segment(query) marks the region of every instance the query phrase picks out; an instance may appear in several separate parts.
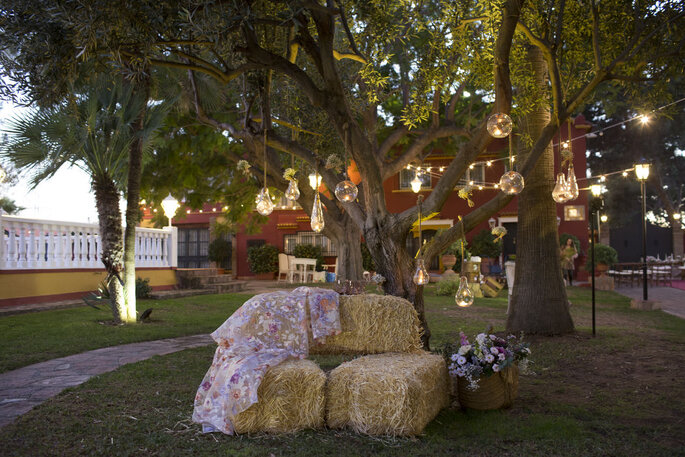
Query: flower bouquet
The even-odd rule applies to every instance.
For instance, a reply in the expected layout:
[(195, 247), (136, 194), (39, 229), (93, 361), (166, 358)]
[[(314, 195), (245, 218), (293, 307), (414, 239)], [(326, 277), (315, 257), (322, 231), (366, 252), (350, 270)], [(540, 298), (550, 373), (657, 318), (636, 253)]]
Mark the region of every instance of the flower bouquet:
[(518, 364), (525, 368), (530, 350), (528, 344), (511, 334), (505, 339), (496, 335), (483, 333), (477, 335), (475, 342), (471, 344), (464, 333), (460, 331), (460, 339), (459, 344), (447, 345), (444, 352), (448, 365), (449, 372), (453, 379), (456, 378), (459, 401), (462, 406), (474, 409), (497, 409), (511, 406), (517, 394), (518, 386)]

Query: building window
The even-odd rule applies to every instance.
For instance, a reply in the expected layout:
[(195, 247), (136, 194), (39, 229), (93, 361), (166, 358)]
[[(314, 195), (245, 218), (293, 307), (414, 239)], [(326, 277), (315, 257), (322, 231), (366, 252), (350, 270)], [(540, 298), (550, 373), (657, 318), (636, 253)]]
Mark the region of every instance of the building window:
[(312, 231), (313, 232), (299, 232), (295, 234), (284, 235), (284, 250), (286, 254), (292, 255), (292, 254), (296, 245), (312, 245), (321, 247), (323, 256), (337, 256), (337, 250), (335, 244), (329, 239), (323, 235)]
[(582, 205), (565, 205), (564, 208), (564, 221), (581, 221), (585, 220), (585, 207)]
[(473, 185), (477, 185), (485, 183), (485, 164), (474, 164), (472, 169), (469, 167), (463, 177), (458, 183), (457, 187), (462, 187), (468, 185), (472, 185), (469, 183), (473, 182), (472, 186)]
[(276, 209), (300, 209), (302, 208), (298, 202), (296, 201), (288, 200), (284, 195), (282, 196), (281, 196), (276, 206)]
[(178, 228), (178, 268), (209, 268), (208, 254), (209, 232), (209, 228)]
[[(400, 171), (400, 182), (399, 189), (411, 189), (411, 181), (413, 180), (416, 173), (416, 170), (411, 169), (411, 171), (405, 168)], [(431, 177), (429, 173), (424, 172), (419, 175), (419, 178), (422, 182), (422, 189), (431, 189)]]

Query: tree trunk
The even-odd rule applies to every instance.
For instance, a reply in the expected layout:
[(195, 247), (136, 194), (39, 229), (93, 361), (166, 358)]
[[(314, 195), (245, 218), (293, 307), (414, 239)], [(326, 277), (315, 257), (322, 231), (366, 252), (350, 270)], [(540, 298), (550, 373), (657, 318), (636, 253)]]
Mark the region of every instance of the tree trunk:
[(114, 322), (118, 324), (126, 320), (126, 305), (121, 274), (123, 270), (123, 244), (122, 221), (119, 206), (119, 192), (111, 178), (105, 177), (95, 177), (92, 186), (94, 191), (99, 220), (101, 251), (100, 256), (108, 275), (106, 280), (109, 293)]
[(126, 227), (125, 226), (124, 245), (125, 285), (126, 305), (126, 322), (133, 323), (137, 320), (135, 288), (136, 279), (135, 262), (135, 229), (139, 221), (139, 206), (142, 169), (143, 144), (144, 140), (139, 134), (143, 130), (147, 107), (147, 101), (149, 89), (149, 82), (146, 78), (144, 81), (136, 83), (138, 90), (144, 101), (137, 119), (132, 126), (132, 135), (134, 139), (131, 144), (129, 154), (127, 189)]
[[(540, 158), (535, 167), (526, 179), (524, 191), (519, 195), (515, 281), (507, 323), (507, 331), (516, 332), (551, 334), (560, 334), (573, 331), (574, 327), (569, 311), (567, 298), (560, 267), (559, 245), (556, 218), (556, 207), (551, 195), (554, 185), (554, 154), (550, 143)], [(535, 47), (530, 47), (528, 55), (536, 80), (541, 99), (546, 99), (548, 83), (547, 67), (540, 50)], [(538, 138), (543, 128), (551, 120), (547, 102), (542, 101), (528, 117), (527, 132), (533, 139)], [(526, 160), (526, 152), (520, 148), (517, 163)]]
[(348, 219), (340, 224), (334, 224), (329, 233), (331, 240), (336, 243), (338, 267), (336, 271), (336, 275), (337, 279), (362, 280), (363, 264), (361, 250), (361, 232), (354, 222)]
[(390, 227), (379, 226), (363, 231), (367, 246), (373, 257), (377, 272), (385, 277), (384, 290), (386, 294), (402, 297), (411, 302), (418, 314), (422, 331), (422, 342), (425, 350), (430, 350), (430, 341), (431, 333), (425, 315), (422, 286), (418, 287), (413, 283), (413, 277), (415, 266), (415, 262), (405, 248), (405, 239)]

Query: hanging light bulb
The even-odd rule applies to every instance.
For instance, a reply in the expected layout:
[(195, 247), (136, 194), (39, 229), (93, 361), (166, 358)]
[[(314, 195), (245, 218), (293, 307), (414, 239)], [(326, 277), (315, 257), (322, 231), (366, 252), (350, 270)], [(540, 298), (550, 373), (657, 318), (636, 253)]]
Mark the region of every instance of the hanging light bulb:
[(422, 184), (418, 171), (417, 172), (411, 182), (410, 182), (412, 190), (414, 193), (418, 193), (420, 190), (422, 186)]
[(487, 123), (486, 127), (490, 135), (496, 138), (505, 138), (511, 133), (512, 129), (512, 120), (507, 114), (503, 113), (495, 113), (489, 117)]
[(323, 230), (325, 225), (323, 213), (323, 207), (320, 198), (319, 192), (316, 192), (315, 198), (311, 214), (310, 225), (313, 231), (319, 233)]
[(308, 175), (308, 178), (310, 186), (313, 190), (315, 190), (320, 186), (322, 179), (321, 175), (319, 175), (319, 174), (315, 172)]
[(566, 184), (568, 201), (575, 200), (579, 195), (579, 188), (577, 182), (576, 176), (575, 176), (573, 164), (570, 164), (568, 168), (568, 175), (566, 180)]
[(424, 259), (420, 258), (416, 260), (416, 269), (415, 273), (413, 277), (413, 282), (417, 285), (424, 285), (428, 284), (430, 280), (430, 276), (424, 265)]
[(298, 182), (295, 178), (291, 179), (288, 187), (285, 193), (285, 196), (288, 200), (295, 201), (300, 197), (300, 192), (298, 186)]
[(524, 188), (524, 178), (517, 172), (512, 170), (502, 175), (499, 182), (499, 188), (505, 193), (509, 195), (516, 195), (520, 193)]
[(344, 180), (337, 184), (334, 192), (338, 200), (342, 202), (350, 202), (354, 201), (357, 197), (358, 193), (358, 188), (353, 182), (348, 180)]
[(255, 200), (256, 208), (259, 214), (266, 216), (270, 215), (273, 211), (274, 207), (268, 188), (264, 187), (257, 196)]
[(567, 196), (567, 185), (565, 177), (563, 173), (558, 173), (557, 176), (556, 184), (552, 192), (552, 196), (555, 202), (560, 203), (564, 203), (568, 201)]
[(468, 286), (468, 284), (466, 276), (461, 276), (460, 281), (460, 285), (455, 297), (456, 304), (460, 307), (468, 307), (472, 305), (474, 301), (474, 297), (473, 293)]

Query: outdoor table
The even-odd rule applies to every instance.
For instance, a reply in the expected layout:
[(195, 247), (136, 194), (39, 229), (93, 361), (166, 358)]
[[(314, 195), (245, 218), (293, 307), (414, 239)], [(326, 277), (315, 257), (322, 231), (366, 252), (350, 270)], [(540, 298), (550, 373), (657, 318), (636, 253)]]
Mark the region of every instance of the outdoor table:
[(295, 258), (293, 261), (293, 266), (295, 267), (296, 273), (298, 273), (301, 282), (308, 282), (308, 276), (312, 277), (310, 283), (314, 278), (314, 273), (316, 268), (316, 264), (317, 260), (308, 258)]

